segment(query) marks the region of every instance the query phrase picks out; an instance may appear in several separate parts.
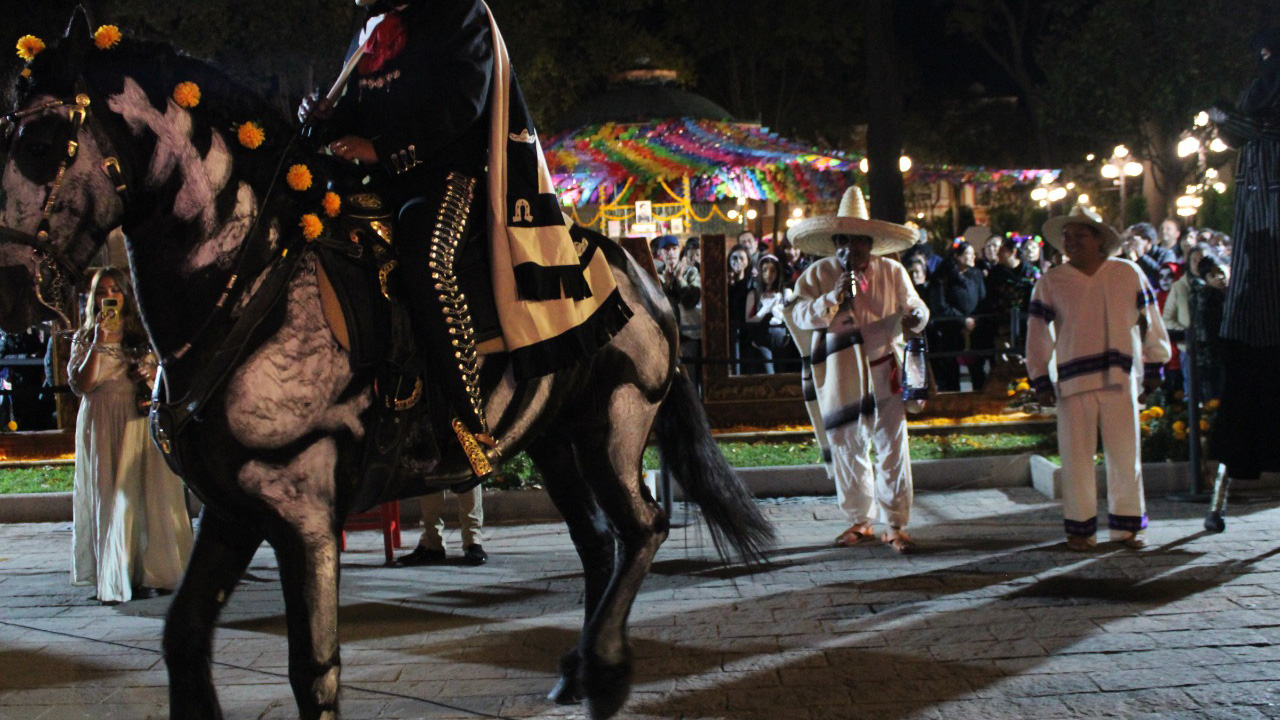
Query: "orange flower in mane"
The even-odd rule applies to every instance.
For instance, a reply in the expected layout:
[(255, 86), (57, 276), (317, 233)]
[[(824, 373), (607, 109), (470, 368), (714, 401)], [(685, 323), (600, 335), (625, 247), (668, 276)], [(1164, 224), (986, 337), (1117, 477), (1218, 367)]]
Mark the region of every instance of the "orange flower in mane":
[(18, 40), (16, 47), (18, 56), (23, 60), (28, 62), (45, 49), (46, 45), (40, 38), (32, 35), (25, 35)]
[(201, 92), (199, 86), (193, 82), (182, 82), (175, 87), (172, 96), (175, 102), (181, 107), (189, 109), (196, 107), (199, 103), (201, 99)]
[(322, 234), (324, 227), (322, 220), (315, 213), (309, 213), (302, 216), (300, 224), (304, 238), (308, 241), (314, 240)]
[(286, 178), (287, 183), (291, 189), (301, 192), (310, 188), (312, 184), (312, 175), (308, 167), (303, 164), (296, 164), (289, 169)]
[(254, 122), (245, 122), (238, 127), (237, 132), (237, 138), (241, 145), (249, 149), (257, 149), (265, 140), (265, 131)]
[(337, 217), (340, 212), (341, 206), (341, 198), (336, 192), (327, 192), (322, 200), (322, 206), (326, 214), (330, 217)]
[(122, 38), (122, 34), (116, 25), (103, 25), (97, 29), (94, 34), (94, 41), (97, 48), (102, 50), (106, 50), (111, 48), (118, 44)]

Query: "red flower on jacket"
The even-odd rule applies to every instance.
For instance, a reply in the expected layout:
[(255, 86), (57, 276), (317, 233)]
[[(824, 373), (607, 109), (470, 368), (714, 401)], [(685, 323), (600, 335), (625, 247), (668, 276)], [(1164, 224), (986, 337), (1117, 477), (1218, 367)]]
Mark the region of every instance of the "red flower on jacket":
[(399, 54), (407, 44), (407, 36), (400, 15), (395, 12), (389, 12), (376, 27), (364, 47), (364, 55), (358, 63), (357, 70), (362, 74), (374, 73), (381, 69), (385, 63)]

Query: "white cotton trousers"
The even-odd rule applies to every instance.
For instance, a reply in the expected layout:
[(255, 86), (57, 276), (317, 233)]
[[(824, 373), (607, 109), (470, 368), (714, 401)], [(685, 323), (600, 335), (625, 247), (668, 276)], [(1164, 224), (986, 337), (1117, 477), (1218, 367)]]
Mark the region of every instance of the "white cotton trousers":
[(1105, 455), (1110, 536), (1112, 540), (1126, 539), (1131, 533), (1140, 534), (1147, 526), (1140, 454), (1139, 413), (1136, 391), (1129, 386), (1114, 386), (1059, 398), (1057, 425), (1063, 476), (1064, 524), (1068, 535), (1092, 537), (1097, 530), (1097, 484), (1094, 460), (1100, 431)]
[[(483, 544), (483, 519), (482, 488), (478, 485), (471, 490), (455, 495), (458, 506), (462, 548), (473, 544)], [(418, 543), (422, 547), (433, 550), (445, 550), (443, 534), (445, 529), (443, 514), (445, 504), (445, 491), (420, 496), (423, 531)]]
[[(895, 359), (871, 367), (872, 386), (875, 390), (876, 410), (874, 421), (860, 420), (828, 431), (832, 452), (838, 503), (852, 525), (872, 522), (877, 518), (894, 527), (905, 527), (909, 521), (913, 492), (904, 404), (899, 392), (893, 392), (893, 374), (897, 366)], [(873, 445), (876, 451), (877, 458), (873, 467), (870, 454)]]

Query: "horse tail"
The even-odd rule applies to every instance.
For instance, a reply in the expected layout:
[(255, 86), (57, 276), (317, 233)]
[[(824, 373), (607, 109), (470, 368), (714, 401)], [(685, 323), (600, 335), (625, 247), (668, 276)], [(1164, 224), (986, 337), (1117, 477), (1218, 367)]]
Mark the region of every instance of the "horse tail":
[(765, 551), (775, 545), (777, 533), (741, 480), (730, 466), (711, 435), (709, 422), (691, 381), (683, 372), (677, 372), (667, 395), (659, 409), (655, 426), (657, 443), (671, 473), (680, 484), (687, 498), (699, 507), (708, 526), (717, 552), (727, 561), (730, 547), (747, 563), (763, 562)]

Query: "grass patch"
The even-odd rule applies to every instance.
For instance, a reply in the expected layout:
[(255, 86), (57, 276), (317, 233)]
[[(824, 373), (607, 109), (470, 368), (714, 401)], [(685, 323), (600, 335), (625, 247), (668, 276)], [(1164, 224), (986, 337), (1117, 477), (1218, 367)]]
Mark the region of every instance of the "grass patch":
[(40, 466), (5, 468), (0, 469), (0, 494), (63, 492), (71, 490), (73, 481), (73, 466), (69, 465), (59, 466)]
[[(1051, 433), (996, 433), (974, 434), (949, 433), (913, 436), (909, 438), (911, 457), (916, 460), (973, 457), (1037, 452), (1043, 454), (1056, 453), (1056, 437)], [(820, 462), (820, 452), (814, 438), (797, 441), (727, 441), (718, 443), (730, 464), (740, 468), (778, 466), (812, 465)], [(0, 494), (70, 491), (72, 482), (72, 467), (68, 465), (0, 469)], [(541, 487), (541, 475), (526, 454), (522, 453), (502, 463), (486, 487), (496, 489), (520, 489)], [(657, 448), (646, 448), (643, 465), (646, 470), (656, 470), (660, 466)]]

